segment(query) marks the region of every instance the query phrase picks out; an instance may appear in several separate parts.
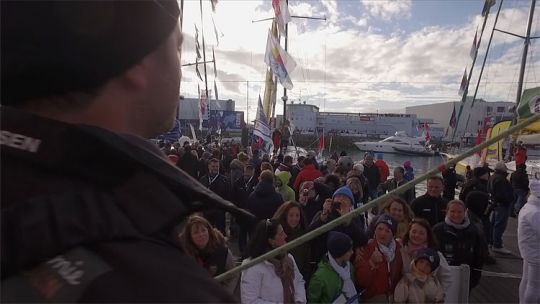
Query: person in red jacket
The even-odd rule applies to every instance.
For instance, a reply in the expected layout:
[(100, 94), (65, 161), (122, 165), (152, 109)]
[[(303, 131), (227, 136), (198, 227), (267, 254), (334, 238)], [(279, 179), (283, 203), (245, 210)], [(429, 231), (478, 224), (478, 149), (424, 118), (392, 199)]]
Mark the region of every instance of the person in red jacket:
[(386, 303), (392, 303), (392, 297), (396, 286), (402, 276), (403, 263), (400, 251), (401, 247), (400, 243), (395, 240), (395, 236), (397, 229), (398, 222), (387, 214), (383, 214), (377, 219), (374, 236), (357, 254), (354, 264), (355, 268), (356, 281), (359, 286), (366, 289), (362, 299), (367, 302)]
[(302, 169), (296, 178), (294, 183), (294, 187), (295, 191), (298, 191), (299, 187), (302, 183), (302, 182), (309, 181), (313, 181), (317, 178), (322, 176), (322, 173), (318, 170), (315, 167), (311, 158), (305, 158), (303, 163), (304, 165)]
[(375, 164), (378, 168), (380, 173), (380, 183), (386, 182), (389, 175), (390, 174), (388, 165), (387, 164), (383, 159), (383, 155), (384, 154), (381, 153), (377, 154), (377, 161), (376, 159)]

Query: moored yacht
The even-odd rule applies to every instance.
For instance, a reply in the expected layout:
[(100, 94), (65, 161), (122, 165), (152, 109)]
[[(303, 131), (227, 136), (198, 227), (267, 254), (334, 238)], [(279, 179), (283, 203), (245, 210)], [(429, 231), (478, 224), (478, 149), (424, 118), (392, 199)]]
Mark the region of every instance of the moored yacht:
[(377, 142), (370, 142), (366, 141), (354, 143), (356, 147), (363, 151), (404, 154), (425, 155), (434, 155), (434, 152), (425, 147), (425, 138), (421, 137), (413, 137), (409, 136), (403, 131), (398, 131), (394, 135)]

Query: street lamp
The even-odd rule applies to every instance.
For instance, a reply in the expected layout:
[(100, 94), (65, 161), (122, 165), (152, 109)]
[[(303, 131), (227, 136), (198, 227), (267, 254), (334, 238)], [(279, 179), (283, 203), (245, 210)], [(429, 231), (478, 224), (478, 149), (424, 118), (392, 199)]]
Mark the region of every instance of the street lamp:
[(282, 100), (284, 104), (283, 117), (282, 125), (283, 124), (288, 120), (287, 119), (286, 113), (287, 109), (286, 111), (286, 106), (288, 98), (287, 94), (286, 96), (285, 94), (283, 97), (282, 95)]

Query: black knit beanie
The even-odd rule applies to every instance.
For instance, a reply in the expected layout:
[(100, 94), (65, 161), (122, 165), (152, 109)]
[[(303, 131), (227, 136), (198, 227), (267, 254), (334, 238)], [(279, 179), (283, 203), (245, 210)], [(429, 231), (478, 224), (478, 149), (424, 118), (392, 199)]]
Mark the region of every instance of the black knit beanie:
[(141, 0), (137, 1), (121, 0), (71, 0), (67, 1), (1, 1), (1, 103), (5, 105), (16, 105), (28, 100), (64, 94), (70, 92), (86, 92), (99, 87), (108, 80), (120, 74), (141, 60), (159, 46), (171, 33), (178, 24), (179, 8), (176, 0)]

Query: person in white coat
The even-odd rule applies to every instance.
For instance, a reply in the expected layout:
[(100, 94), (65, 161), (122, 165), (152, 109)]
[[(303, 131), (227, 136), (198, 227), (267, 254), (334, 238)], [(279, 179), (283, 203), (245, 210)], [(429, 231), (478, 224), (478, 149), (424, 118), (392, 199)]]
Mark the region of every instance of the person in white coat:
[(519, 212), (518, 221), (518, 244), (520, 253), (523, 260), (523, 268), (522, 279), (519, 288), (519, 303), (540, 303), (540, 223), (540, 172), (536, 172), (535, 176), (530, 181), (529, 187), (530, 189), (530, 195), (527, 202)]
[[(241, 297), (241, 303), (252, 304), (287, 303), (306, 303), (306, 299), (305, 282), (300, 272), (292, 255), (288, 254), (282, 254), (258, 264), (247, 269), (242, 272), (240, 289)], [(267, 219), (258, 223), (253, 236), (249, 244), (245, 254), (247, 258), (242, 262), (244, 264), (252, 259), (265, 253), (286, 243), (286, 235), (279, 221)]]

